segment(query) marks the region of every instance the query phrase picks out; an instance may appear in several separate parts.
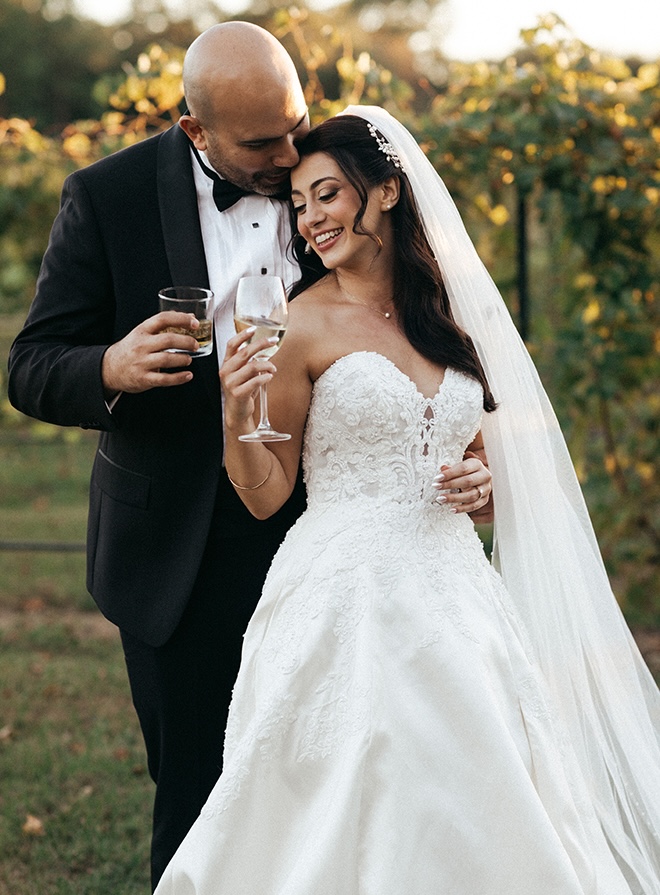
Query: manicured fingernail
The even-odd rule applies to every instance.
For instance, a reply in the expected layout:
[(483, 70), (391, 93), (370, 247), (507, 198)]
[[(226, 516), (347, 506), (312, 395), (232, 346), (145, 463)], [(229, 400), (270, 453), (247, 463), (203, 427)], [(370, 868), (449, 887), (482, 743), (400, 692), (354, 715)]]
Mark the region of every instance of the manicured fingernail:
[(248, 334), (253, 335), (256, 331), (256, 326), (253, 325), (246, 328), (243, 332), (244, 334)]
[(439, 496), (435, 498), (435, 502), (439, 504), (443, 504), (447, 502), (447, 498), (443, 496)]
[(276, 344), (279, 341), (280, 337), (278, 336), (272, 336), (267, 339), (267, 341), (272, 344)]
[(441, 472), (440, 474), (436, 475), (434, 479), (434, 482), (440, 482), (444, 480), (444, 476)]

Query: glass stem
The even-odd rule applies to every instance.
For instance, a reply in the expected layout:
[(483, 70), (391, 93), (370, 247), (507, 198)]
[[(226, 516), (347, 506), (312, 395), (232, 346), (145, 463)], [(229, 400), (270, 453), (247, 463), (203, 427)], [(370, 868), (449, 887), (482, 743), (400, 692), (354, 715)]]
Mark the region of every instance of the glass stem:
[(258, 429), (271, 429), (271, 425), (268, 417), (267, 394), (266, 384), (260, 382), (259, 389), (260, 413), (260, 420), (258, 425)]

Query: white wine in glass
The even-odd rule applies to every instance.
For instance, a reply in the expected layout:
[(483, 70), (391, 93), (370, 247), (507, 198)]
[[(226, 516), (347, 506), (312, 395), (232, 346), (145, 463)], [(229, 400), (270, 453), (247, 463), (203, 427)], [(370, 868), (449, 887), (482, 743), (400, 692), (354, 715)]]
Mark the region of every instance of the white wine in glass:
[(252, 326), (256, 327), (256, 331), (246, 344), (250, 344), (252, 341), (266, 338), (279, 337), (277, 342), (259, 352), (256, 356), (261, 357), (270, 357), (276, 353), (280, 346), (286, 330), (286, 325), (276, 324), (271, 320), (252, 316), (239, 317), (235, 316), (234, 321), (237, 334)]
[[(278, 341), (257, 353), (254, 358), (268, 358), (276, 353), (285, 334), (288, 320), (288, 306), (286, 294), (281, 278), (271, 275), (243, 276), (239, 281), (234, 306), (234, 316), (235, 328), (239, 333), (251, 326), (256, 326), (255, 332), (249, 341), (278, 336)], [(260, 418), (258, 426), (252, 433), (239, 436), (240, 441), (260, 441), (269, 442), (289, 440), (292, 435), (275, 431), (268, 420), (267, 393), (265, 384), (259, 384)]]

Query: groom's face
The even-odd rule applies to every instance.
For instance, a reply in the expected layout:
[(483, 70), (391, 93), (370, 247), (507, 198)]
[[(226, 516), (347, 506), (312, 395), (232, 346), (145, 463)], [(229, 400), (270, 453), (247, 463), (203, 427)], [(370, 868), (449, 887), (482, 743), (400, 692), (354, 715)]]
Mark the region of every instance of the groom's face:
[(309, 117), (300, 85), (292, 84), (288, 90), (262, 90), (252, 97), (253, 102), (222, 102), (222, 111), (213, 116), (213, 122), (203, 128), (206, 154), (213, 167), (225, 178), (241, 187), (266, 196), (277, 194), (288, 187), (290, 169), (300, 160), (294, 144), (306, 135), (309, 129)]

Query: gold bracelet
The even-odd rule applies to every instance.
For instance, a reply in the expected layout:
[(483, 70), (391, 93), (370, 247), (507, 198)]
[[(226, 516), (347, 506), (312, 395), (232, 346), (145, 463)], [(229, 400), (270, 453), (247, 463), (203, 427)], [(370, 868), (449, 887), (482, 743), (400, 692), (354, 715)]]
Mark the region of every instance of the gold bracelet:
[(239, 490), (250, 491), (255, 490), (259, 488), (267, 482), (270, 477), (273, 470), (273, 457), (269, 451), (270, 457), (270, 467), (269, 471), (267, 475), (262, 481), (257, 484), (253, 486), (245, 487), (247, 486), (242, 486), (233, 481), (227, 470), (227, 476), (230, 482), (235, 489)]

